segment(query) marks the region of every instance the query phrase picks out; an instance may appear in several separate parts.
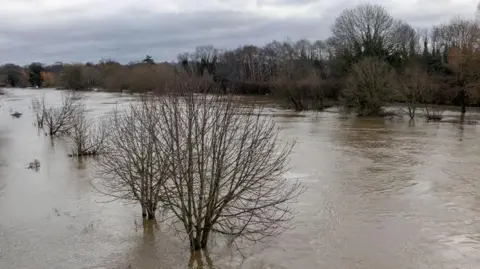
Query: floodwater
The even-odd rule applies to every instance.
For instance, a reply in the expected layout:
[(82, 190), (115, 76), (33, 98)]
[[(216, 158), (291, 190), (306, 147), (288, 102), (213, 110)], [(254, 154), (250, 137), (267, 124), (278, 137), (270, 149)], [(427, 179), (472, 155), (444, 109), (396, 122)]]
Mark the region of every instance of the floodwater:
[[(204, 268), (212, 265), (216, 268), (320, 268), (336, 269), (480, 268), (480, 129), (476, 124), (480, 114), (470, 111), (463, 122), (452, 112), (446, 122), (427, 123), (419, 117), (413, 125), (406, 120), (389, 120), (348, 117), (341, 113), (330, 112), (298, 114), (267, 108), (281, 128), (282, 140), (297, 140), (291, 157), (289, 178), (300, 180), (308, 188), (295, 205), (298, 213), (292, 224), (295, 228), (262, 244), (250, 245), (240, 242), (238, 246), (241, 252), (220, 244), (212, 246), (208, 260), (203, 258)], [(111, 200), (95, 192), (90, 183), (92, 177), (90, 161), (67, 158), (68, 144), (62, 140), (52, 141), (33, 126), (34, 116), (30, 106), (31, 99), (45, 94), (47, 102), (59, 102), (60, 92), (51, 90), (9, 90), (7, 95), (0, 97), (0, 186), (4, 186), (0, 193), (0, 269), (64, 269), (109, 268), (116, 269), (189, 268), (200, 268), (187, 250), (187, 244), (162, 225), (144, 231), (138, 207)], [(101, 115), (110, 111), (115, 104), (131, 101), (133, 96), (105, 93), (86, 93), (86, 105), (92, 114)], [(25, 168), (35, 158), (41, 161), (41, 168), (37, 171)], [(25, 114), (18, 119), (10, 117), (10, 108)]]

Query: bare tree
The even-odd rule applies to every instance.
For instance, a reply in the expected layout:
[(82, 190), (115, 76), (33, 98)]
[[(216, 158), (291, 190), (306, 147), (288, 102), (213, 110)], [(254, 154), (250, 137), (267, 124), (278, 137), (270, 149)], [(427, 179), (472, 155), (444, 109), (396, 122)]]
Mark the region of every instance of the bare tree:
[(347, 86), (344, 92), (345, 101), (347, 106), (355, 107), (359, 115), (366, 116), (382, 115), (382, 109), (386, 102), (390, 101), (393, 93), (391, 88), (392, 76), (391, 68), (384, 62), (376, 58), (365, 58), (365, 59), (354, 65), (352, 71), (347, 80)]
[(381, 5), (363, 4), (351, 9), (344, 10), (336, 20), (332, 28), (333, 38), (341, 42), (336, 45), (341, 45), (342, 49), (354, 54), (361, 54), (367, 56), (380, 56), (387, 52), (392, 53), (397, 47), (398, 36), (397, 33), (402, 24), (394, 19)]
[(480, 57), (479, 56), (480, 29), (476, 22), (462, 19), (457, 19), (452, 21), (449, 25), (443, 27), (445, 32), (446, 40), (451, 43), (446, 43), (446, 47), (450, 49), (452, 53), (449, 56), (448, 63), (452, 71), (455, 73), (456, 83), (458, 87), (456, 95), (457, 100), (460, 102), (462, 115), (466, 113), (466, 109), (468, 98), (476, 95), (478, 87), (478, 82), (480, 77), (479, 68)]
[(300, 78), (293, 79), (286, 76), (278, 76), (274, 82), (274, 95), (285, 100), (289, 104), (292, 106), (295, 111), (300, 111), (312, 109), (321, 110), (325, 109), (324, 98), (324, 93), (322, 87), (322, 80), (313, 69), (310, 75)]
[(43, 95), (41, 100), (39, 100), (36, 98), (33, 99), (32, 102), (31, 106), (36, 116), (36, 123), (35, 123), (38, 128), (43, 128), (45, 117), (44, 108), (45, 98)]
[(419, 40), (420, 37), (413, 27), (406, 23), (402, 22), (398, 22), (396, 25), (397, 30), (393, 32), (390, 38), (393, 42), (392, 47), (395, 51), (400, 52), (404, 59), (414, 56), (418, 50)]
[(104, 145), (109, 133), (107, 131), (104, 120), (95, 121), (91, 118), (87, 116), (84, 107), (79, 108), (72, 121), (72, 126), (69, 138), (71, 142), (71, 152), (68, 156), (79, 156), (96, 155), (100, 154), (104, 152)]
[(289, 182), (284, 176), (291, 145), (280, 145), (278, 141), (278, 131), (272, 119), (264, 117), (252, 107), (242, 107), (235, 103), (232, 96), (220, 96), (196, 95), (192, 92), (201, 92), (204, 83), (190, 80), (179, 80), (171, 88), (174, 93), (182, 89), (183, 95), (172, 94), (165, 98), (157, 99), (160, 119), (162, 127), (159, 129), (163, 155), (167, 159), (169, 171), (169, 180), (164, 184), (163, 197), (163, 204), (183, 228), (186, 233), (192, 250), (206, 249), (210, 236), (214, 233), (256, 241), (283, 231), (294, 212), (288, 205), (301, 193), (302, 189), (298, 182)]
[(431, 82), (429, 81), (428, 74), (417, 66), (413, 66), (415, 67), (406, 68), (403, 73), (403, 74), (398, 77), (398, 84), (397, 82), (399, 98), (405, 103), (409, 117), (413, 120), (415, 116), (417, 108), (421, 102), (424, 95), (425, 90), (429, 87)]
[(41, 101), (42, 109), (43, 124), (47, 129), (50, 136), (62, 134), (68, 134), (72, 128), (75, 117), (77, 113), (78, 113), (82, 106), (81, 102), (79, 102), (80, 96), (79, 94), (73, 91), (69, 91), (62, 93), (62, 100), (60, 106), (56, 106), (46, 107), (45, 100)]
[(433, 121), (439, 121), (443, 118), (443, 114), (445, 110), (445, 107), (441, 106), (438, 101), (442, 99), (440, 96), (443, 92), (439, 89), (439, 85), (432, 83), (430, 83), (428, 87), (424, 88), (422, 92), (422, 96), (423, 110), (427, 119)]
[(102, 84), (100, 73), (99, 69), (92, 65), (86, 65), (80, 63), (76, 64), (64, 65), (62, 71), (60, 75), (60, 81), (62, 86), (68, 89), (75, 90), (90, 90)]
[(104, 144), (105, 153), (97, 158), (99, 175), (102, 179), (94, 184), (97, 190), (103, 193), (116, 198), (140, 203), (142, 211), (142, 217), (154, 220), (157, 208), (161, 195), (162, 186), (167, 178), (164, 158), (159, 148), (157, 134), (161, 127), (158, 122), (159, 116), (155, 114), (158, 110), (155, 102), (145, 99), (141, 102), (132, 104), (124, 111), (115, 110), (113, 116), (108, 120), (107, 131), (109, 135)]

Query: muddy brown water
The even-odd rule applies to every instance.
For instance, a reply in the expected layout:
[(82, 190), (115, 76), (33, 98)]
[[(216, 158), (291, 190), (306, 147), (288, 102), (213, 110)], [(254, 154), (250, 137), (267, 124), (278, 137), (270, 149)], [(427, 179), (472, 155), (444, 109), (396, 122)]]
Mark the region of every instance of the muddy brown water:
[[(240, 242), (241, 253), (220, 243), (210, 248), (209, 260), (203, 259), (204, 268), (271, 268), (386, 269), (421, 268), (480, 268), (480, 130), (476, 123), (480, 114), (470, 111), (462, 125), (457, 114), (450, 112), (445, 122), (427, 123), (420, 118), (413, 125), (406, 120), (386, 120), (348, 117), (335, 111), (297, 115), (272, 108), (266, 108), (281, 128), (281, 139), (298, 141), (291, 156), (289, 178), (300, 180), (308, 188), (295, 205), (299, 213), (292, 223), (295, 228), (262, 244), (250, 245)], [(34, 115), (30, 107), (31, 98), (45, 95), (48, 102), (59, 102), (59, 92), (51, 90), (10, 90), (0, 98), (0, 186), (4, 186), (0, 193), (0, 269), (41, 269), (130, 268), (134, 269), (167, 268), (189, 268), (200, 268), (191, 258), (184, 242), (163, 225), (151, 229), (143, 230), (137, 207), (117, 201), (112, 201), (94, 191), (90, 183), (92, 163), (88, 160), (76, 160), (67, 158), (68, 147), (65, 141), (58, 140), (53, 143), (33, 126)], [(85, 102), (90, 113), (97, 115), (108, 113), (114, 105), (131, 101), (134, 97), (128, 95), (101, 93), (87, 93)], [(38, 172), (25, 168), (36, 157), (42, 164)], [(18, 119), (10, 116), (11, 108), (24, 114)]]

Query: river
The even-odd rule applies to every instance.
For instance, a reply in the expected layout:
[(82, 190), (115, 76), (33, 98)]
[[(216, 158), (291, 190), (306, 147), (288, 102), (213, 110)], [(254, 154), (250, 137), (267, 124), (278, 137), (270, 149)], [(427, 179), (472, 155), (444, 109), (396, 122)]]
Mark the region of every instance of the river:
[[(322, 268), (335, 269), (480, 268), (480, 128), (476, 126), (480, 113), (470, 110), (462, 124), (457, 113), (450, 112), (445, 122), (426, 122), (420, 117), (412, 124), (408, 120), (357, 118), (332, 111), (296, 114), (267, 106), (266, 112), (273, 116), (281, 130), (281, 140), (297, 141), (291, 156), (289, 178), (300, 180), (307, 188), (295, 206), (298, 214), (292, 222), (294, 228), (264, 243), (255, 245), (239, 242), (240, 251), (219, 244), (210, 248), (210, 263), (219, 268)], [(182, 242), (166, 227), (160, 225), (153, 230), (144, 231), (138, 207), (111, 200), (95, 192), (90, 183), (92, 176), (91, 161), (67, 158), (68, 144), (60, 138), (53, 141), (33, 126), (34, 114), (30, 108), (32, 98), (45, 95), (47, 102), (60, 102), (60, 92), (52, 90), (8, 90), (6, 95), (0, 97), (0, 247), (0, 269), (77, 269), (96, 268), (121, 269), (188, 268), (190, 257), (186, 242)], [(128, 95), (92, 92), (85, 94), (85, 104), (90, 113), (97, 115), (108, 113), (114, 105), (131, 101), (134, 97)], [(25, 168), (35, 157), (42, 163), (39, 171)], [(24, 113), (19, 119), (10, 116), (11, 109)]]

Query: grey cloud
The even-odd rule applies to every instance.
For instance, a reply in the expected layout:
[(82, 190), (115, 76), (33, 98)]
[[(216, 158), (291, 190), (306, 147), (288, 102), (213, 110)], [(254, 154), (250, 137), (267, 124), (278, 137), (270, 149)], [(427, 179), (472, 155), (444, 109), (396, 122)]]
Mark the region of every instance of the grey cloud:
[[(305, 38), (314, 39), (324, 39), (330, 35), (330, 27), (337, 15), (345, 8), (352, 7), (357, 3), (350, 0), (339, 0), (318, 10), (312, 10), (317, 16), (313, 18), (303, 18), (275, 19), (243, 12), (223, 11), (212, 10), (207, 12), (158, 14), (139, 9), (132, 8), (125, 12), (96, 17), (71, 10), (61, 15), (55, 15), (58, 20), (47, 20), (36, 23), (13, 23), (10, 18), (0, 17), (0, 24), (9, 27), (0, 27), (0, 40), (6, 39), (0, 45), (0, 63), (9, 62), (24, 64), (34, 61), (50, 63), (57, 61), (71, 62), (82, 61), (97, 61), (103, 58), (110, 58), (124, 62), (141, 59), (146, 54), (152, 55), (157, 61), (174, 60), (178, 53), (193, 50), (195, 46), (209, 44), (223, 48), (234, 48), (244, 44), (262, 45), (273, 40), (283, 40), (288, 37), (295, 39)], [(394, 15), (416, 26), (426, 26), (447, 20), (446, 15), (453, 13), (438, 6), (434, 10), (418, 3), (416, 7), (396, 8), (390, 4), (385, 6)], [(277, 0), (284, 4), (293, 3), (294, 0)], [(314, 0), (296, 0), (304, 4)], [(466, 7), (459, 10), (465, 13)], [(73, 17), (67, 20), (68, 14)]]
[(132, 15), (128, 16), (79, 22), (74, 24), (52, 26), (47, 29), (33, 31), (12, 28), (0, 30), (0, 36), (4, 35), (10, 38), (10, 45), (0, 49), (0, 62), (21, 61), (25, 63), (35, 60), (51, 62), (59, 60), (66, 61), (95, 61), (101, 58), (113, 58), (121, 61), (138, 60), (146, 54), (150, 54), (159, 60), (173, 60), (179, 52), (192, 49), (198, 45), (212, 44), (216, 46), (232, 48), (247, 43), (262, 44), (274, 39), (313, 37), (319, 35), (320, 38), (328, 35), (328, 28), (318, 30), (318, 21), (301, 19), (293, 20), (267, 19), (257, 16), (236, 12), (207, 12), (195, 14), (159, 15), (151, 14), (136, 18)]
[(293, 5), (297, 6), (300, 5), (304, 5), (313, 3), (317, 2), (321, 2), (323, 0), (259, 0), (257, 1), (259, 5), (272, 5), (270, 4), (279, 5)]

